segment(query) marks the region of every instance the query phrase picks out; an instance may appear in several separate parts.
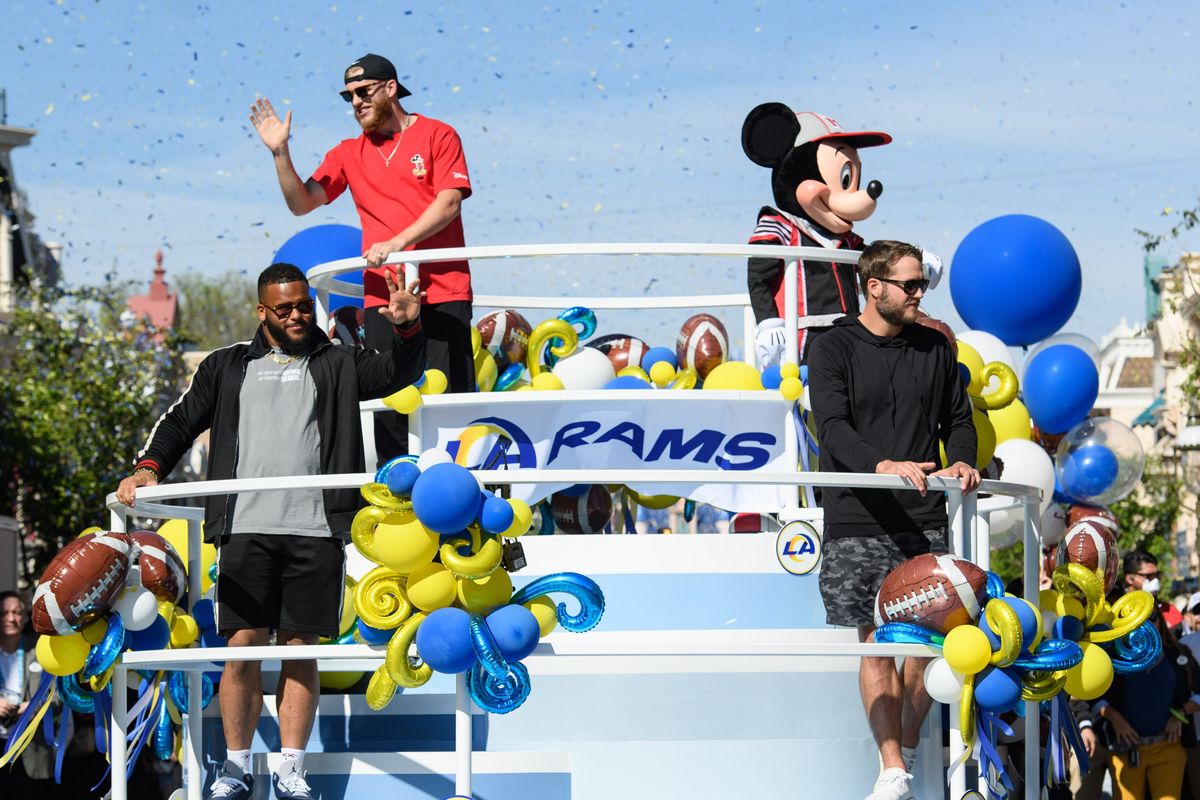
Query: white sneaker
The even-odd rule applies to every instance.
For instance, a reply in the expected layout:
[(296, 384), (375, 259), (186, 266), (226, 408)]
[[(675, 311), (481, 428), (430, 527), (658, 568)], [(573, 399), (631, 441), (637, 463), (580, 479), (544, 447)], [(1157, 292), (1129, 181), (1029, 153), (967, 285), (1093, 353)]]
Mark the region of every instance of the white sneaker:
[(913, 796), (909, 784), (913, 776), (901, 768), (888, 768), (883, 770), (876, 782), (873, 791), (865, 800), (912, 800)]

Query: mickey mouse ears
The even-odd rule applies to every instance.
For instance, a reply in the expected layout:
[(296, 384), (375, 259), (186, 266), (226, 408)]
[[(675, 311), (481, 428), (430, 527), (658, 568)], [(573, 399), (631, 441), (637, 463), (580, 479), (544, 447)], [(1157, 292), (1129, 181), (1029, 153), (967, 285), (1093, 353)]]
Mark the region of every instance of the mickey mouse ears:
[(885, 145), (893, 140), (887, 133), (867, 131), (847, 132), (833, 119), (815, 112), (794, 112), (783, 103), (766, 103), (755, 107), (748, 115), (742, 127), (742, 143), (744, 151), (751, 161), (763, 167), (774, 167), (794, 148), (806, 143), (834, 139), (842, 139), (857, 148)]

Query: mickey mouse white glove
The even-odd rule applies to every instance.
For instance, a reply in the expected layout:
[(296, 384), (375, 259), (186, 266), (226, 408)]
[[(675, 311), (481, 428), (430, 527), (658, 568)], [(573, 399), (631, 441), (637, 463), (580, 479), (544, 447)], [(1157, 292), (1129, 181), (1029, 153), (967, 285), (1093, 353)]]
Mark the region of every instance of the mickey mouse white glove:
[(935, 289), (940, 282), (944, 269), (942, 260), (935, 254), (929, 251), (922, 250), (922, 264), (924, 277), (930, 281), (929, 290)]
[(755, 343), (758, 362), (758, 367), (760, 371), (771, 365), (781, 363), (786, 349), (786, 333), (784, 322), (781, 318), (765, 319), (757, 325)]

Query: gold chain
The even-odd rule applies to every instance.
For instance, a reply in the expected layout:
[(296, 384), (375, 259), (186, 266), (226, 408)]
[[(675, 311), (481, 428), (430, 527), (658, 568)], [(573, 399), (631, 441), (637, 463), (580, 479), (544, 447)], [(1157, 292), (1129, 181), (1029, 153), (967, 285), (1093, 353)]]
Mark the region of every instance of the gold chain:
[(405, 122), (401, 127), (400, 134), (392, 151), (388, 156), (384, 156), (378, 145), (375, 145), (375, 148), (385, 163), (385, 168), (390, 168), (390, 162), (394, 157), (403, 139), (404, 134), (411, 125), (412, 115), (407, 115)]
[(295, 355), (285, 358), (282, 357), (273, 351), (268, 355), (276, 364), (283, 365), (287, 365), (292, 363), (301, 357), (299, 355)]

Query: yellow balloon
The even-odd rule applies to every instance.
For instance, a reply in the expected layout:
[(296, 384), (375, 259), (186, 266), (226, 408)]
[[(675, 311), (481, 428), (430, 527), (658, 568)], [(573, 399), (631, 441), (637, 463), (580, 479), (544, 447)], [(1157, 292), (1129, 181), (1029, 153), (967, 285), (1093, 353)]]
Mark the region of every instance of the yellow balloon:
[(427, 612), (450, 606), (457, 596), (457, 582), (453, 574), (441, 564), (431, 562), (414, 570), (409, 577), (407, 584), (408, 597), (415, 607)]
[(648, 509), (657, 510), (667, 509), (679, 501), (679, 496), (665, 495), (644, 495), (632, 489), (627, 488), (627, 492), (635, 502)]
[(356, 617), (355, 598), (356, 580), (347, 574), (344, 578), (344, 587), (342, 599), (342, 608), (339, 623), (339, 636), (348, 632), (353, 625)]
[(972, 414), (977, 436), (977, 456), (976, 467), (982, 469), (991, 461), (996, 449), (996, 434), (986, 413), (981, 411), (977, 408), (972, 408)]
[[(616, 373), (616, 377), (631, 375), (647, 382), (651, 384), (651, 377), (640, 366), (634, 365), (628, 365)], [(657, 362), (661, 364), (666, 362)]]
[[(526, 365), (532, 380), (544, 372), (543, 356), (546, 345), (550, 344), (550, 351), (559, 358), (564, 358), (574, 352), (578, 345), (578, 334), (573, 325), (563, 320), (555, 318), (546, 320), (538, 324), (529, 335), (526, 356)], [(560, 344), (551, 344), (554, 339), (560, 340)]]
[(425, 371), (425, 381), (420, 388), (421, 393), (427, 395), (438, 395), (444, 393), (448, 387), (448, 379), (444, 372), (438, 369), (430, 369)]
[(87, 535), (100, 532), (104, 532), (103, 528), (96, 526), (93, 526), (86, 528), (78, 534), (77, 539)]
[(77, 632), (66, 636), (56, 635), (43, 635), (37, 641), (35, 648), (36, 658), (46, 672), (60, 677), (74, 674), (82, 669), (87, 659), (90, 647), (81, 633)]
[(705, 379), (702, 388), (706, 390), (727, 390), (764, 391), (760, 374), (756, 368), (744, 362), (736, 361), (725, 361), (711, 370)]
[(1072, 616), (1082, 621), (1085, 614), (1085, 608), (1082, 602), (1076, 598), (1055, 592), (1057, 598), (1053, 606), (1053, 611), (1059, 616)]
[(553, 631), (557, 626), (557, 609), (555, 603), (547, 597), (542, 596), (525, 603), (524, 606), (533, 613), (539, 624), (540, 637), (544, 637)]
[[(439, 548), (441, 563), (457, 578), (478, 579), (486, 576), (499, 569), (503, 554), (503, 547), (499, 538), (491, 536), (483, 536), (477, 526), (472, 526), (470, 530), (470, 540), (460, 537), (446, 541)], [(459, 552), (459, 547), (470, 546), (470, 553), (466, 556)]]
[(477, 386), (479, 391), (487, 392), (493, 389), (499, 376), (498, 367), (492, 355), (486, 350), (481, 350), (476, 353), (474, 362)]
[(526, 502), (522, 500), (511, 497), (508, 501), (513, 508), (514, 516), (513, 522), (510, 526), (502, 535), (507, 538), (513, 538), (518, 537), (528, 532), (532, 524), (532, 510)]
[(943, 647), (943, 655), (952, 669), (964, 675), (975, 675), (989, 665), (993, 653), (987, 635), (975, 625), (966, 624), (954, 628), (947, 634)]
[(399, 573), (406, 574), (431, 561), (438, 548), (439, 538), (438, 534), (425, 528), (413, 514), (395, 513), (388, 516), (375, 530), (374, 545), (376, 554), (382, 564)]
[(563, 390), (565, 388), (560, 378), (556, 375), (550, 372), (542, 372), (533, 376), (531, 386), (532, 390), (545, 391)]
[(194, 618), (187, 614), (178, 613), (170, 630), (170, 643), (172, 648), (184, 648), (192, 644), (197, 638), (199, 634), (198, 626)]
[(391, 678), (385, 665), (380, 665), (373, 673), (365, 693), (365, 699), (372, 710), (382, 710), (391, 700), (394, 696), (397, 688), (397, 683)]
[(404, 577), (385, 566), (379, 566), (372, 569), (357, 582), (354, 591), (354, 609), (365, 624), (375, 628), (387, 630), (398, 627), (412, 612), (412, 606), (407, 597)]
[(698, 378), (698, 374), (694, 369), (688, 368), (684, 368), (679, 371), (674, 379), (671, 383), (670, 388), (675, 389), (686, 390), (694, 388)]
[(163, 617), (169, 627), (173, 626), (175, 618), (177, 613), (183, 613), (173, 602), (167, 601), (158, 601), (158, 614)]
[(420, 390), (415, 386), (409, 385), (383, 398), (384, 405), (402, 414), (411, 414), (421, 406), (422, 402)]
[(782, 379), (779, 389), (781, 395), (785, 400), (792, 401), (799, 399), (803, 392), (803, 385), (798, 377), (788, 377)]
[(966, 366), (970, 374), (970, 381), (967, 387), (967, 394), (975, 396), (979, 395), (985, 386), (983, 377), (985, 363), (978, 351), (970, 345), (960, 341), (958, 345), (958, 362)]
[(1015, 399), (1009, 404), (1000, 409), (990, 410), (986, 413), (995, 431), (997, 443), (1012, 440), (1030, 440), (1032, 436), (1032, 421), (1027, 409), (1020, 400)]
[(1083, 700), (1093, 700), (1102, 696), (1109, 688), (1114, 677), (1111, 657), (1098, 645), (1091, 642), (1080, 642), (1083, 653), (1083, 659), (1079, 664), (1067, 671), (1065, 689), (1073, 697)]
[(427, 615), (421, 612), (416, 612), (403, 623), (387, 644), (384, 666), (388, 676), (396, 685), (408, 688), (415, 688), (427, 682), (432, 675), (432, 669), (426, 662), (415, 668), (409, 657), (409, 652), (415, 640), (417, 630)]
[[(187, 520), (173, 519), (164, 522), (157, 532), (166, 539), (183, 561), (186, 569), (188, 564), (187, 531)], [(211, 544), (203, 542), (203, 525), (201, 522), (201, 536), (200, 565), (202, 570), (201, 577), (201, 591), (206, 593), (213, 583), (209, 576), (210, 571), (217, 559), (217, 549)]]
[(103, 639), (107, 632), (108, 628), (108, 623), (107, 618), (101, 617), (84, 627), (81, 631), (84, 638), (88, 643), (93, 645), (98, 643)]
[(665, 361), (659, 361), (652, 365), (649, 374), (651, 381), (660, 388), (664, 388), (676, 377), (676, 370), (669, 362)]
[(998, 389), (982, 394), (976, 399), (977, 404), (987, 410), (1004, 408), (1015, 400), (1018, 392), (1018, 379), (1013, 369), (1003, 362), (990, 362), (985, 365), (982, 375), (982, 383), (985, 388), (989, 385), (992, 377), (998, 378)]
[(472, 353), (475, 354), (481, 350), (482, 346), (482, 337), (478, 329), (472, 326), (471, 331)]
[(321, 687), (335, 691), (344, 691), (348, 690), (360, 681), (364, 673), (360, 672), (321, 672), (319, 676), (319, 682)]
[(797, 364), (790, 362), (781, 364), (780, 371), (781, 378), (799, 378), (800, 372), (799, 366)]
[(500, 606), (507, 604), (512, 595), (513, 587), (511, 578), (505, 570), (499, 568), (486, 577), (475, 579), (459, 579), (457, 587), (457, 596), (460, 604), (466, 611), (487, 614)]

